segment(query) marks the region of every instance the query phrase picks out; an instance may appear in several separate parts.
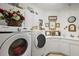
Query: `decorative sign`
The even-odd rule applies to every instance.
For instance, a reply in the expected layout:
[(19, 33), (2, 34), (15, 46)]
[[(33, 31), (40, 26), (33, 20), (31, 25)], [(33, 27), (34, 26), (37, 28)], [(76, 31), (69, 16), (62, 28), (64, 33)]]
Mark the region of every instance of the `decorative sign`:
[(68, 31), (71, 32), (76, 32), (76, 26), (74, 24), (70, 24), (68, 28)]
[(48, 19), (52, 21), (56, 21), (57, 20), (57, 16), (49, 16)]

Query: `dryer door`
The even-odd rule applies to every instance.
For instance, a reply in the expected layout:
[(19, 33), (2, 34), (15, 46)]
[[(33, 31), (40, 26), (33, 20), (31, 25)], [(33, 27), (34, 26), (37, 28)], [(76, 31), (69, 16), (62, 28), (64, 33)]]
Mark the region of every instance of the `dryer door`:
[(37, 36), (37, 47), (39, 48), (43, 48), (46, 42), (46, 39), (44, 35), (42, 34), (41, 34)]
[[(1, 50), (0, 55), (4, 55), (7, 56), (7, 55), (11, 56), (15, 56), (28, 55), (29, 51), (30, 51), (29, 47), (31, 43), (30, 44), (30, 40), (28, 34), (17, 34), (11, 37), (7, 40), (5, 41), (1, 48)], [(30, 46), (30, 48), (31, 48), (31, 47)]]

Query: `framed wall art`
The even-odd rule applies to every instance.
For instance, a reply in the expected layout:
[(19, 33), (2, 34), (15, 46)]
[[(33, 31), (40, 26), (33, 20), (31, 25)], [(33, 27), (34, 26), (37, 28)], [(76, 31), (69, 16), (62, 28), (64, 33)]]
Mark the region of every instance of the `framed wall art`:
[(56, 23), (56, 27), (59, 28), (60, 27), (60, 23)]
[(52, 33), (52, 36), (60, 36), (60, 32), (58, 31), (52, 31), (51, 35)]
[(55, 24), (57, 23), (53, 21), (50, 21), (49, 24), (49, 29), (51, 30), (55, 30), (56, 28)]
[(51, 31), (45, 31), (45, 35), (47, 36), (51, 36)]
[(71, 32), (76, 32), (76, 25), (74, 24), (70, 24), (68, 28), (68, 31)]
[(57, 20), (57, 16), (48, 16), (48, 20), (56, 21)]
[(49, 29), (51, 30), (55, 30), (56, 28), (55, 24), (56, 25), (57, 16), (50, 16), (48, 17), (49, 23)]
[(68, 19), (69, 24), (70, 23), (74, 23), (76, 21), (76, 17), (74, 16), (70, 16)]
[(58, 31), (55, 31), (55, 36), (60, 36), (62, 34)]

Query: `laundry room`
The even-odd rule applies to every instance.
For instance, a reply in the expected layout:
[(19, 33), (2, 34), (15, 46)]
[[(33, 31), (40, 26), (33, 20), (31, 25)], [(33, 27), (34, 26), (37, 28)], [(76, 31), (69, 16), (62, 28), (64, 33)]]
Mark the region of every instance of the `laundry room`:
[(0, 56), (23, 56), (21, 55), (26, 56), (79, 56), (79, 22), (78, 24), (79, 20), (79, 3), (0, 3)]

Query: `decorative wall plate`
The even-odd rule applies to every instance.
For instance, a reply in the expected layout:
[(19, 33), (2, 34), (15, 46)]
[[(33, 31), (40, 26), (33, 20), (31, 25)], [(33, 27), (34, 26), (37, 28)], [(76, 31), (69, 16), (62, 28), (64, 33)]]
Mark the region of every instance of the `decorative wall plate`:
[(68, 31), (71, 32), (76, 32), (76, 25), (74, 24), (70, 24), (68, 28)]
[(76, 21), (76, 17), (75, 16), (71, 16), (68, 18), (68, 22), (71, 23), (72, 23)]

